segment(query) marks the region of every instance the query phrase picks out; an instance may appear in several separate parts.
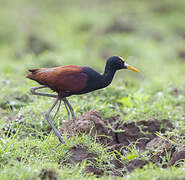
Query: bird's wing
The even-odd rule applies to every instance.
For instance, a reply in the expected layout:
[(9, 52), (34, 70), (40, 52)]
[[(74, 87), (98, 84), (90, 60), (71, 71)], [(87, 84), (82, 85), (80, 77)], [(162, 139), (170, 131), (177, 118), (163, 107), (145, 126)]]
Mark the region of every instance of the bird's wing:
[(83, 74), (83, 67), (79, 66), (69, 65), (67, 66), (62, 66), (54, 68), (48, 68), (32, 69), (28, 71), (32, 72), (28, 74), (27, 77), (28, 78), (34, 80), (43, 85), (45, 85), (52, 89), (53, 90), (59, 92), (61, 91), (66, 92), (77, 92), (84, 88), (85, 85), (88, 77), (87, 76), (84, 72)]

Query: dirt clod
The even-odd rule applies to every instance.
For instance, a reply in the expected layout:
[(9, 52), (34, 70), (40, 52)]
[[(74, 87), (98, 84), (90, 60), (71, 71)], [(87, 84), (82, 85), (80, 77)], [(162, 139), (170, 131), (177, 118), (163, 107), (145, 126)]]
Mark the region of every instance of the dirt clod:
[(131, 161), (130, 161), (126, 164), (126, 168), (129, 172), (135, 169), (136, 168), (141, 168), (148, 163), (148, 161), (140, 159), (136, 159)]
[[(96, 162), (97, 161), (96, 158), (98, 158), (98, 155), (94, 153), (89, 152), (87, 147), (80, 145), (76, 145), (78, 146), (73, 146), (68, 152), (71, 154), (69, 159), (66, 163), (74, 164), (79, 163), (80, 163), (84, 160), (88, 161), (86, 162), (92, 164)], [(104, 172), (103, 170), (99, 169), (96, 167), (92, 165), (88, 165), (85, 169), (84, 172), (86, 173), (90, 173), (96, 175), (98, 177), (102, 176)]]
[(120, 160), (115, 158), (115, 159), (112, 160), (111, 163), (114, 164), (114, 165), (116, 169), (120, 169), (123, 168), (123, 164)]
[(164, 156), (167, 162), (167, 152), (169, 156), (170, 155), (172, 154), (169, 152), (173, 152), (173, 148), (174, 148), (173, 144), (171, 142), (161, 138), (157, 137), (156, 137), (146, 144), (146, 149), (149, 150), (149, 154), (148, 154), (150, 158), (151, 162), (156, 163), (161, 163), (164, 158), (163, 158)]
[(122, 131), (123, 132), (116, 133), (118, 144), (123, 144), (124, 146), (128, 146), (129, 144), (134, 143), (139, 150), (144, 151), (147, 143), (156, 136), (155, 133), (160, 130), (160, 122), (157, 120), (149, 120), (147, 121), (140, 121), (137, 123), (133, 122), (129, 123), (126, 123), (119, 125), (117, 129)]
[(103, 170), (101, 170), (97, 168), (92, 166), (88, 166), (87, 168), (86, 166), (85, 173), (88, 173), (96, 175), (97, 177), (101, 177), (103, 174), (104, 173)]
[(172, 165), (177, 164), (181, 161), (185, 161), (185, 146), (183, 149), (175, 151), (173, 154), (169, 164)]
[(65, 132), (69, 135), (71, 135), (77, 133), (84, 133), (89, 134), (89, 132), (91, 136), (94, 137), (96, 136), (97, 141), (102, 143), (105, 144), (109, 143), (111, 138), (109, 135), (109, 130), (104, 122), (101, 118), (101, 115), (99, 111), (91, 111), (85, 113), (78, 119), (77, 120), (77, 127), (75, 130), (74, 126), (74, 122), (72, 121), (64, 123), (63, 127), (60, 128), (60, 132), (61, 134), (65, 134)]
[(40, 172), (39, 177), (43, 180), (57, 180), (57, 177), (55, 172), (51, 170), (46, 169), (42, 169), (41, 174)]
[(91, 112), (84, 113), (80, 118), (77, 124), (77, 129), (80, 131), (89, 132), (91, 130), (93, 123), (95, 127), (92, 131), (92, 133), (93, 137), (96, 133), (99, 134), (108, 134), (108, 130), (105, 123), (104, 122), (101, 118), (101, 115), (99, 111), (89, 111)]
[(69, 151), (71, 155), (69, 161), (69, 163), (77, 163), (82, 162), (80, 161), (87, 159), (85, 160), (90, 160), (90, 161), (94, 160), (97, 156), (96, 154), (88, 152), (88, 151), (87, 147), (83, 147), (79, 145), (77, 146), (73, 146)]

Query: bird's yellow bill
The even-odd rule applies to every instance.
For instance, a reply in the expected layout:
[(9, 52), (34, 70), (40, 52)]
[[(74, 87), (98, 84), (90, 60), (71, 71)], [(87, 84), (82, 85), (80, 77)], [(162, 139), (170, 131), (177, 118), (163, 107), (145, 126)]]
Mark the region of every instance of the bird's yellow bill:
[(129, 65), (125, 66), (127, 67), (127, 69), (137, 72), (139, 72), (139, 70), (138, 69), (133, 67)]

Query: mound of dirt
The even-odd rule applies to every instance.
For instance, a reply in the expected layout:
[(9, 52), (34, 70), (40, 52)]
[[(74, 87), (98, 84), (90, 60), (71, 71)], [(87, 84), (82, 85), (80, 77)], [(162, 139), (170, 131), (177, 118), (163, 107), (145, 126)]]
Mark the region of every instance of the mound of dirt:
[(185, 161), (185, 147), (181, 148), (180, 150), (176, 150), (173, 154), (171, 159), (169, 165), (175, 165), (173, 164), (178, 165), (180, 162)]
[[(161, 131), (161, 132), (165, 132), (167, 129), (168, 128), (172, 128), (173, 126), (169, 121), (165, 119), (160, 122), (156, 119), (152, 120), (135, 122), (120, 124), (117, 126), (117, 130), (118, 130), (122, 131), (114, 134), (116, 134), (116, 139), (118, 144), (122, 144), (123, 146), (127, 146), (134, 143), (136, 146), (140, 151), (144, 151), (146, 148), (146, 144), (156, 137), (156, 134), (154, 133)], [(162, 128), (162, 125), (166, 127), (167, 128)]]
[(74, 146), (67, 152), (71, 154), (70, 158), (68, 162), (72, 164), (73, 163), (78, 163), (82, 161), (83, 160), (87, 160), (92, 161), (99, 156), (96, 155), (98, 154), (88, 152), (88, 151), (87, 147), (82, 146), (80, 145), (76, 145), (78, 146)]
[(78, 146), (73, 146), (68, 152), (69, 155), (70, 153), (70, 157), (68, 161), (63, 163), (67, 164), (71, 164), (80, 163), (84, 160), (88, 161), (87, 162), (87, 165), (84, 171), (85, 173), (94, 174), (98, 177), (102, 176), (104, 172), (103, 171), (103, 170), (96, 168), (98, 167), (93, 166), (97, 161), (98, 155), (94, 153), (90, 152), (89, 152), (87, 147), (82, 145), (76, 145)]
[(123, 173), (129, 172), (135, 169), (136, 168), (140, 168), (144, 166), (144, 165), (148, 163), (146, 160), (136, 159), (129, 161), (126, 163), (125, 164), (118, 159), (115, 158), (109, 162), (115, 166), (111, 168), (111, 169), (106, 166), (107, 164), (108, 163), (104, 162), (105, 165), (102, 170), (97, 167), (93, 165), (96, 164), (97, 164), (97, 159), (99, 158), (97, 154), (90, 152), (89, 152), (87, 147), (82, 145), (76, 145), (78, 146), (73, 146), (68, 152), (69, 155), (70, 153), (70, 157), (68, 161), (64, 162), (66, 164), (71, 164), (80, 163), (84, 160), (88, 161), (87, 162), (87, 166), (84, 171), (86, 173), (88, 173), (96, 175), (98, 177), (102, 176), (104, 174), (118, 176), (123, 176)]
[(127, 146), (132, 143), (136, 143), (135, 144), (139, 149), (144, 150), (147, 142), (151, 140), (155, 135), (154, 133), (160, 129), (160, 124), (156, 121), (151, 120), (147, 122), (145, 122), (145, 121), (137, 123), (133, 122), (130, 123), (120, 124), (117, 129), (123, 130), (121, 131), (123, 132), (116, 133), (117, 139), (117, 143), (119, 144), (123, 144), (123, 146)]
[[(118, 116), (111, 118), (106, 119), (102, 119), (101, 115), (99, 111), (91, 111), (83, 114), (77, 121), (77, 126), (75, 129), (73, 121), (68, 122), (64, 123), (60, 130), (61, 135), (67, 133), (69, 138), (73, 135), (79, 135), (79, 133), (84, 133), (89, 134), (92, 138), (96, 138), (96, 141), (107, 146), (107, 149), (114, 153), (116, 158), (111, 158), (109, 163), (105, 162), (104, 170), (100, 169), (96, 167), (98, 155), (94, 153), (88, 151), (88, 148), (82, 145), (78, 145), (71, 148), (68, 152), (70, 155), (69, 159), (67, 163), (73, 164), (75, 163), (79, 163), (84, 160), (86, 160), (92, 164), (91, 166), (87, 166), (85, 170), (86, 173), (92, 173), (98, 176), (105, 174), (109, 175), (122, 176), (127, 172), (129, 172), (136, 168), (141, 168), (145, 165), (150, 161), (153, 163), (162, 163), (165, 157), (166, 163), (164, 167), (175, 164), (185, 158), (185, 150), (177, 151), (175, 153), (176, 145), (169, 140), (161, 138), (156, 135), (156, 132), (160, 132), (164, 133), (166, 130), (170, 130), (173, 126), (167, 119), (161, 120), (153, 119), (145, 121), (144, 120), (136, 122), (123, 123), (121, 124)], [(129, 147), (132, 145), (137, 148), (137, 150), (141, 153), (147, 149), (148, 161), (138, 157), (130, 160), (123, 161), (121, 156), (126, 154), (132, 151)], [(115, 165), (110, 169), (106, 169), (108, 168), (107, 164), (111, 164)], [(167, 157), (167, 153), (171, 155)], [(170, 164), (168, 162), (170, 157)]]
[(41, 174), (40, 172), (39, 176), (41, 180), (45, 180), (49, 179), (50, 180), (57, 180), (57, 176), (55, 172), (51, 170), (46, 169), (42, 169)]
[(110, 143), (112, 138), (110, 135), (111, 131), (106, 125), (104, 121), (101, 119), (101, 115), (99, 111), (92, 111), (84, 113), (78, 120), (77, 118), (77, 126), (75, 130), (74, 126), (74, 122), (73, 121), (65, 122), (61, 128), (59, 130), (60, 133), (63, 134), (67, 134), (69, 137), (75, 134), (80, 133), (84, 133), (89, 134), (93, 137), (97, 136), (96, 137), (96, 140), (101, 143), (106, 144)]
[[(155, 138), (151, 140), (151, 141), (146, 144), (146, 149), (149, 150), (148, 157), (149, 157), (151, 162), (156, 163), (163, 163), (163, 167), (167, 167), (168, 163), (168, 159), (171, 158), (171, 154), (175, 152), (174, 151), (175, 145), (171, 143), (171, 142), (161, 138), (157, 137), (155, 137)], [(165, 163), (164, 161), (165, 159)]]
[(136, 159), (129, 161), (126, 165), (127, 170), (130, 172), (136, 168), (141, 168), (148, 163), (148, 161), (140, 159)]

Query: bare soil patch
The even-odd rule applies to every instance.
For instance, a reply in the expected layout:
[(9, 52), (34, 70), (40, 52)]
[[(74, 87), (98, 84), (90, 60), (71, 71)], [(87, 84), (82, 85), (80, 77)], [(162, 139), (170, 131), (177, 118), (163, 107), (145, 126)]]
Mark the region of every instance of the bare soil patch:
[[(68, 152), (70, 155), (69, 161), (66, 163), (79, 163), (84, 160), (87, 160), (91, 165), (86, 168), (84, 172), (87, 173), (92, 173), (98, 176), (105, 174), (109, 175), (122, 176), (126, 173), (131, 171), (137, 168), (141, 168), (149, 162), (156, 163), (163, 163), (164, 168), (168, 166), (173, 165), (180, 161), (181, 163), (185, 158), (185, 149), (177, 150), (177, 145), (165, 139), (160, 138), (155, 134), (158, 132), (164, 133), (164, 132), (173, 128), (173, 125), (166, 119), (160, 120), (156, 119), (137, 121), (139, 122), (120, 123), (118, 116), (111, 118), (106, 119), (102, 119), (101, 115), (99, 111), (91, 111), (83, 114), (77, 121), (77, 126), (76, 130), (72, 121), (64, 123), (60, 130), (60, 134), (67, 134), (69, 138), (74, 135), (78, 135), (81, 133), (86, 133), (93, 137), (91, 138), (96, 138), (96, 141), (106, 146), (108, 151), (115, 153), (116, 158), (109, 158), (110, 162), (114, 167), (110, 168), (105, 160), (104, 165), (105, 163), (104, 170), (96, 167), (98, 155), (93, 152), (89, 152), (87, 147), (80, 145), (72, 147)], [(147, 152), (148, 160), (144, 159), (141, 157), (137, 157), (130, 160), (123, 161), (121, 157), (122, 155), (126, 155), (130, 151), (131, 144), (137, 149), (139, 153)]]
[(39, 175), (40, 179), (43, 180), (57, 180), (57, 176), (55, 172), (51, 170), (46, 169), (42, 169), (40, 174)]

